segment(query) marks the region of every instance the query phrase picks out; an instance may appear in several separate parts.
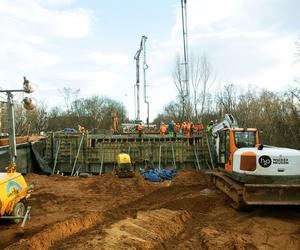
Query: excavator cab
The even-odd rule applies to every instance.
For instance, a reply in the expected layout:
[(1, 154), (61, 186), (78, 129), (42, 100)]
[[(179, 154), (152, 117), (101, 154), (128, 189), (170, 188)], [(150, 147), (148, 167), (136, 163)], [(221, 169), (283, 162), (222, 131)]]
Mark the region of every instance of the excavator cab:
[(246, 129), (238, 128), (225, 128), (218, 132), (218, 137), (219, 143), (218, 147), (219, 151), (217, 155), (217, 159), (218, 163), (221, 167), (225, 167), (226, 170), (230, 172), (232, 171), (232, 164), (233, 156), (234, 152), (240, 148), (251, 148), (256, 147), (259, 143), (259, 135), (257, 129), (251, 128)]

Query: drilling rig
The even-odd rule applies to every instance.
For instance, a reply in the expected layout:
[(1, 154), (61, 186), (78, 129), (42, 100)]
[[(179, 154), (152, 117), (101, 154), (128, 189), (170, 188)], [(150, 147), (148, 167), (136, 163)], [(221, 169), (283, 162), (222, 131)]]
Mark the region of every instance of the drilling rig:
[(146, 44), (147, 36), (143, 35), (140, 42), (140, 47), (137, 51), (134, 57), (136, 61), (136, 79), (135, 90), (136, 116), (136, 120), (140, 122), (140, 59), (142, 51), (143, 53), (143, 60), (142, 58), (143, 64), (143, 74), (144, 102), (147, 106), (147, 115), (146, 122), (149, 127), (149, 103), (147, 95), (146, 73), (146, 71), (148, 68), (148, 66), (146, 62)]

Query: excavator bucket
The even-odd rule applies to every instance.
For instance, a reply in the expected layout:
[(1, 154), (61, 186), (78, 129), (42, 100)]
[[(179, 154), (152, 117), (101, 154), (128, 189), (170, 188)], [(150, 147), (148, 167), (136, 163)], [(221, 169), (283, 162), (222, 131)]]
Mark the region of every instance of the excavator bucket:
[(243, 191), (243, 199), (246, 204), (251, 205), (300, 205), (300, 184), (245, 184)]

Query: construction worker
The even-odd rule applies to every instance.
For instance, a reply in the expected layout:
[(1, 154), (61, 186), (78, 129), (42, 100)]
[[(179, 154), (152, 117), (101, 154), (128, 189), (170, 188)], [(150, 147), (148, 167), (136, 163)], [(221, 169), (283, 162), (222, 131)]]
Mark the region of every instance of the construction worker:
[(118, 119), (117, 114), (118, 113), (114, 112), (113, 119), (113, 132), (114, 134), (118, 134), (119, 132), (118, 123)]
[(181, 127), (182, 131), (182, 135), (185, 135), (186, 133), (186, 122), (183, 122)]
[(83, 126), (79, 125), (78, 126), (78, 131), (81, 133), (85, 133), (86, 131), (86, 130)]
[(143, 127), (141, 122), (139, 122), (137, 126), (138, 134), (139, 132), (139, 137), (143, 136), (142, 135)]
[(193, 135), (194, 131), (195, 133), (195, 128), (193, 122), (191, 122), (190, 125), (190, 135)]
[(213, 124), (214, 124), (213, 120), (211, 120), (207, 127), (208, 134), (209, 133), (213, 132), (212, 131)]
[(190, 122), (187, 122), (186, 125), (186, 136), (189, 137), (190, 137), (191, 133), (191, 126)]
[(160, 129), (160, 135), (163, 136), (165, 135), (167, 129), (165, 124), (163, 123), (165, 122), (161, 122)]
[(198, 123), (198, 133), (200, 133), (203, 129), (204, 131), (204, 126), (201, 122), (199, 125)]
[(174, 121), (172, 120), (168, 125), (168, 132), (170, 137), (173, 137), (174, 135)]
[(181, 124), (177, 123), (175, 125), (175, 132), (176, 134), (180, 133), (180, 125)]

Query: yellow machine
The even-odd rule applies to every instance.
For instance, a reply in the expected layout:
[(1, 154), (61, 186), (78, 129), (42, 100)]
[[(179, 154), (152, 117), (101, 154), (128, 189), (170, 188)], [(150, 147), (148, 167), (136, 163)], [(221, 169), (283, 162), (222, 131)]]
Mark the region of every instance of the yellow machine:
[(19, 173), (14, 172), (10, 173), (0, 173), (0, 216), (4, 218), (4, 217), (9, 218), (10, 215), (12, 220), (16, 223), (21, 222), (26, 213), (26, 209), (25, 205), (27, 200), (30, 196), (27, 184), (23, 176)]
[(119, 178), (126, 177), (133, 177), (134, 175), (133, 169), (132, 167), (131, 160), (129, 155), (125, 153), (120, 153), (122, 154), (118, 154), (117, 159), (117, 165), (115, 169), (116, 174)]

